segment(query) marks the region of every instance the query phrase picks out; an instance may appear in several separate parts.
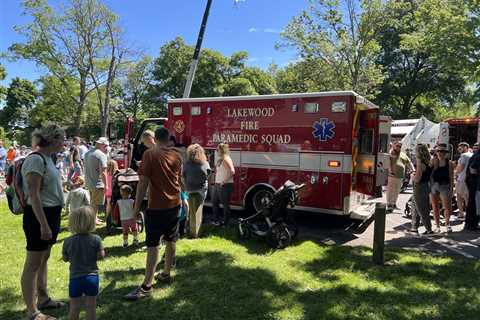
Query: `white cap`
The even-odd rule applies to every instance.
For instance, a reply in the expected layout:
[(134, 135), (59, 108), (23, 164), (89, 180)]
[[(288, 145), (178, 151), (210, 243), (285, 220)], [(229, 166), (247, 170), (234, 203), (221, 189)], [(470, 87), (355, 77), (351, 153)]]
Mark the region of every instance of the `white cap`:
[(104, 145), (109, 146), (109, 140), (105, 137), (99, 137), (97, 141), (96, 142), (97, 144), (101, 144)]

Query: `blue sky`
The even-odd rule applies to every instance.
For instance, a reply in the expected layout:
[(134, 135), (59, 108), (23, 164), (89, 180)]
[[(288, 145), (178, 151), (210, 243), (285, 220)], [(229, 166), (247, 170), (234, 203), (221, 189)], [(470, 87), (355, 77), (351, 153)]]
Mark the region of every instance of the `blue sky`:
[[(234, 52), (244, 50), (250, 54), (248, 64), (265, 68), (272, 62), (282, 66), (296, 59), (295, 51), (279, 51), (274, 48), (276, 42), (280, 40), (279, 32), (283, 29), (292, 18), (308, 6), (308, 0), (241, 0), (235, 7), (234, 0), (213, 0), (204, 40), (202, 47), (218, 50), (225, 55), (230, 55)], [(121, 25), (125, 31), (127, 41), (154, 57), (158, 56), (160, 45), (181, 35), (191, 46), (195, 44), (207, 0), (103, 0), (119, 17)], [(22, 15), (21, 0), (0, 0), (0, 52), (4, 52), (12, 43), (22, 41), (21, 37), (13, 31), (13, 26), (28, 22), (29, 18)], [(4, 84), (9, 83), (11, 78), (19, 77), (35, 80), (45, 71), (36, 67), (33, 63), (24, 61), (11, 62), (7, 61), (1, 61), (6, 68), (8, 74)], [(62, 2), (57, 0), (48, 1), (55, 7)]]

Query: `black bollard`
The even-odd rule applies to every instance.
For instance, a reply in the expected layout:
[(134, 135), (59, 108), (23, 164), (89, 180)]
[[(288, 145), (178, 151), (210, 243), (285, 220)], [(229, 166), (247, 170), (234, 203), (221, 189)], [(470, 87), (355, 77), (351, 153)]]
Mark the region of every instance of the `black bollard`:
[(374, 227), (373, 250), (373, 262), (378, 265), (384, 265), (384, 245), (385, 235), (386, 213), (386, 203), (376, 203), (374, 215)]

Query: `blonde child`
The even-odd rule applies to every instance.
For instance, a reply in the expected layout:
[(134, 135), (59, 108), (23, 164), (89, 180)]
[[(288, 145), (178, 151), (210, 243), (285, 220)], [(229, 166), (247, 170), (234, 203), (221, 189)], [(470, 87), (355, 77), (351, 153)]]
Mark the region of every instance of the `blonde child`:
[(69, 226), (72, 236), (65, 239), (62, 251), (63, 260), (70, 263), (69, 298), (70, 296), (69, 317), (70, 320), (78, 320), (83, 298), (85, 300), (86, 314), (86, 320), (92, 320), (96, 319), (96, 299), (99, 289), (99, 280), (97, 260), (104, 258), (105, 254), (101, 239), (98, 235), (92, 234), (95, 229), (95, 213), (90, 206), (84, 206), (72, 211), (69, 216)]
[(67, 197), (66, 202), (66, 206), (65, 206), (67, 214), (70, 212), (83, 206), (90, 206), (90, 195), (87, 190), (83, 188), (85, 182), (83, 176), (78, 176), (72, 180), (72, 188)]
[(128, 237), (130, 230), (132, 233), (134, 238), (132, 243), (137, 246), (139, 242), (138, 239), (137, 221), (134, 214), (134, 201), (131, 197), (133, 190), (129, 185), (124, 185), (120, 188), (120, 192), (122, 199), (117, 200), (117, 205), (119, 209), (120, 217), (121, 222), (123, 231), (123, 247), (128, 247)]

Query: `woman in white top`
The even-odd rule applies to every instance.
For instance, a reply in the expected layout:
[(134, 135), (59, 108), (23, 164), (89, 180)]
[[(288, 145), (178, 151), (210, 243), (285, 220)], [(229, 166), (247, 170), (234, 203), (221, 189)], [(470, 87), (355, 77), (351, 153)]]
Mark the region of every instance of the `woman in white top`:
[[(215, 166), (215, 182), (212, 199), (213, 211), (217, 224), (222, 225), (220, 224), (228, 225), (230, 217), (230, 197), (233, 191), (233, 177), (235, 173), (233, 162), (230, 156), (229, 145), (224, 143), (220, 143), (217, 148), (217, 151), (219, 159)], [(223, 217), (222, 217), (219, 206), (220, 202), (223, 206)]]

